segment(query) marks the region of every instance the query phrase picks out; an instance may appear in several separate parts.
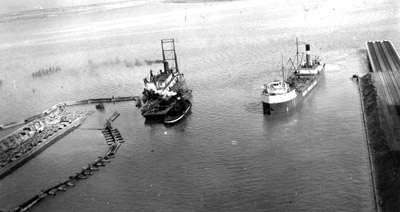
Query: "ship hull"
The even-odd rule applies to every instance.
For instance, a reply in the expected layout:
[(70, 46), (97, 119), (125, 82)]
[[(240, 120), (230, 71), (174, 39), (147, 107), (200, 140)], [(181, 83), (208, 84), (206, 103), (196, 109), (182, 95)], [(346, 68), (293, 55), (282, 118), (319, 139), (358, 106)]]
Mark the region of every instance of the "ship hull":
[[(172, 107), (171, 103), (166, 103), (169, 101), (165, 100), (159, 99), (143, 107), (142, 108), (142, 115), (147, 119), (163, 119), (168, 112)], [(189, 100), (192, 96), (192, 89), (182, 90), (182, 98), (185, 100)]]
[(270, 103), (264, 102), (262, 103), (263, 107), (263, 113), (269, 115), (279, 114), (288, 112), (294, 108), (302, 101), (304, 97), (300, 94), (301, 95), (297, 94), (296, 97), (290, 100), (284, 102), (276, 103)]
[(168, 124), (172, 124), (177, 122), (183, 118), (184, 118), (187, 113), (188, 113), (192, 106), (190, 102), (191, 101), (185, 100), (184, 105), (185, 103), (185, 109), (178, 114), (173, 115), (167, 114), (164, 119), (164, 123)]
[(281, 100), (274, 101), (274, 99), (278, 99), (280, 95), (276, 97), (272, 96), (272, 98), (264, 95), (266, 94), (262, 94), (263, 113), (269, 115), (279, 114), (286, 113), (290, 111), (303, 101), (304, 98), (309, 95), (314, 88), (318, 85), (323, 78), (325, 69), (325, 64), (324, 64), (321, 71), (317, 74), (313, 75), (312, 80), (303, 87), (297, 88), (291, 92), (281, 98)]

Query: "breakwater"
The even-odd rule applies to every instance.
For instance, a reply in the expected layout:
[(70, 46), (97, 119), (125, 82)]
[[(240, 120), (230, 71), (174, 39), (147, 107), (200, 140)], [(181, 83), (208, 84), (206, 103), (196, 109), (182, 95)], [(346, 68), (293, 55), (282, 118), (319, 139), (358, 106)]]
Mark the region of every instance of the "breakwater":
[(92, 175), (96, 172), (100, 170), (100, 167), (105, 167), (107, 163), (110, 163), (115, 156), (121, 145), (124, 141), (118, 129), (112, 127), (111, 123), (119, 116), (119, 112), (115, 112), (110, 118), (106, 120), (105, 128), (101, 130), (104, 135), (109, 146), (109, 148), (104, 156), (100, 156), (92, 162), (87, 165), (89, 166), (82, 167), (81, 170), (72, 175), (68, 177), (68, 179), (46, 189), (41, 190), (38, 194), (34, 196), (14, 209), (14, 212), (23, 212), (28, 210), (35, 205), (42, 201), (46, 198), (50, 196), (55, 196), (59, 191), (65, 192), (68, 187), (75, 187), (76, 183), (87, 178)]

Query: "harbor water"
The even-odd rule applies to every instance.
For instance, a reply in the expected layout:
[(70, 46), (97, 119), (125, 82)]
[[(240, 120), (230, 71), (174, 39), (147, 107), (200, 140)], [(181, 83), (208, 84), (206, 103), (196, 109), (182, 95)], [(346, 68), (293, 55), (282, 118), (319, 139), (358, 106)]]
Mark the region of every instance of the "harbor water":
[[(353, 74), (364, 75), (368, 70), (365, 48), (365, 40), (391, 40), (396, 48), (400, 46), (399, 2), (394, 0), (338, 1), (248, 1), (212, 1), (185, 3), (135, 1), (103, 5), (75, 7), (0, 14), (0, 97), (0, 124), (22, 121), (60, 102), (92, 98), (141, 95), (144, 79), (151, 69), (157, 73), (162, 64), (145, 62), (162, 59), (160, 39), (174, 38), (179, 67), (193, 93), (191, 114), (174, 126), (144, 121), (134, 102), (104, 103), (105, 111), (97, 111), (94, 104), (68, 107), (68, 110), (96, 110), (80, 127), (57, 142), (14, 172), (0, 181), (0, 210), (12, 210), (39, 192), (67, 179), (107, 151), (108, 147), (100, 129), (116, 110), (121, 114), (113, 123), (125, 140), (114, 159), (88, 179), (77, 182), (75, 187), (48, 198), (33, 207), (31, 211), (284, 211), (373, 211), (375, 207), (370, 168), (357, 84), (350, 79)], [(286, 68), (291, 65), (286, 61), (296, 53), (296, 36), (299, 40), (299, 51), (303, 52), (305, 43), (311, 43), (311, 54), (324, 58), (326, 65), (325, 78), (299, 106), (289, 114), (274, 116), (263, 115), (260, 97), (262, 85), (281, 76), (282, 54)], [(61, 67), (59, 72), (33, 78), (31, 74), (50, 67)], [(1, 138), (16, 129), (0, 131)]]

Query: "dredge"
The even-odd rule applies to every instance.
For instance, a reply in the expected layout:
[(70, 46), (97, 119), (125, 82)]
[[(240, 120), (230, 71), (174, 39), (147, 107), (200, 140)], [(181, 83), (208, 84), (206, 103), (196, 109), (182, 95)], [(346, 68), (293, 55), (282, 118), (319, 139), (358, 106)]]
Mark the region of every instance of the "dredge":
[(143, 104), (140, 108), (142, 115), (146, 118), (153, 119), (164, 118), (168, 111), (172, 109), (177, 102), (177, 94), (185, 100), (188, 100), (192, 95), (192, 90), (187, 88), (184, 76), (184, 74), (179, 71), (175, 49), (175, 44), (174, 39), (163, 39), (161, 41), (163, 60), (163, 70), (160, 70), (158, 74), (155, 74), (151, 69), (148, 77), (144, 78), (144, 88), (142, 100)]
[(269, 115), (284, 113), (289, 111), (297, 106), (321, 80), (323, 77), (325, 69), (325, 63), (319, 57), (311, 58), (309, 43), (305, 45), (306, 53), (306, 61), (302, 60), (299, 66), (298, 57), (299, 57), (298, 48), (298, 42), (296, 38), (297, 51), (296, 55), (297, 65), (296, 67), (291, 59), (289, 59), (293, 68), (293, 72), (289, 73), (287, 78), (285, 78), (285, 68), (282, 66), (282, 79), (274, 81), (264, 85), (264, 88), (261, 94), (261, 98), (263, 106), (263, 113)]

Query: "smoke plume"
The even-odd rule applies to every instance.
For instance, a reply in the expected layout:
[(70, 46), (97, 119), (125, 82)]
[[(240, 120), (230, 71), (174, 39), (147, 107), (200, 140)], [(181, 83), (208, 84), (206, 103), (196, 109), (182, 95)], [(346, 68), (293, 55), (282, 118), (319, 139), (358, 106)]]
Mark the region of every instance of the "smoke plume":
[(91, 70), (96, 70), (101, 67), (102, 67), (123, 66), (127, 68), (134, 68), (135, 66), (138, 67), (145, 65), (151, 66), (151, 65), (163, 63), (163, 60), (157, 60), (159, 59), (153, 60), (147, 60), (149, 59), (140, 60), (136, 58), (131, 60), (127, 59), (122, 60), (118, 57), (115, 57), (117, 58), (107, 60), (102, 62), (97, 62), (92, 60), (88, 60), (87, 65), (88, 69)]

